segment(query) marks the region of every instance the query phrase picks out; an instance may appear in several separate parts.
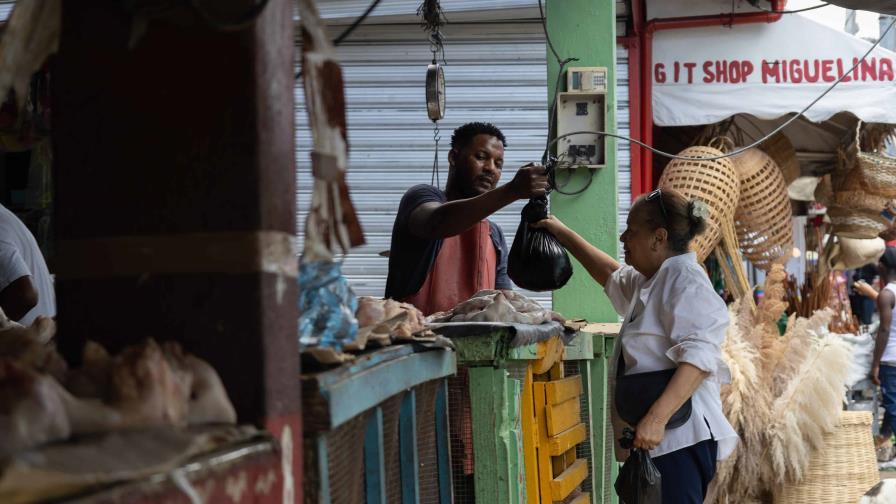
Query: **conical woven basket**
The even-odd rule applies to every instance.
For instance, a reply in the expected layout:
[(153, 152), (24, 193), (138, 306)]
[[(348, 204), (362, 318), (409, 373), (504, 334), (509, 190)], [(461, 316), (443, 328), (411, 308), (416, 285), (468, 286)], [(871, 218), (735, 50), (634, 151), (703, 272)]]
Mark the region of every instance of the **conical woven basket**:
[(775, 504), (836, 504), (857, 503), (866, 492), (880, 481), (871, 431), (871, 413), (866, 411), (842, 411), (840, 424), (833, 432), (825, 436), (824, 446), (811, 456), (807, 472), (801, 482), (785, 486), (776, 491), (774, 500)]
[[(679, 160), (674, 158), (666, 167), (659, 182), (659, 187), (676, 190), (689, 199), (699, 199), (706, 203), (710, 209), (707, 230), (695, 238), (691, 245), (691, 249), (696, 252), (702, 263), (720, 241), (722, 228), (725, 223), (732, 220), (738, 201), (740, 184), (733, 164), (729, 157), (716, 160), (698, 159)], [(695, 158), (706, 158), (724, 155), (723, 151), (713, 147), (701, 146), (693, 146), (682, 151), (678, 155)]]
[(796, 157), (796, 152), (792, 144), (786, 135), (781, 132), (778, 132), (760, 145), (759, 148), (775, 161), (782, 174), (786, 185), (792, 183), (795, 179), (799, 177), (801, 172), (799, 162)]
[(740, 194), (734, 218), (738, 244), (744, 256), (760, 269), (768, 271), (773, 264), (786, 262), (793, 248), (793, 231), (791, 206), (784, 178), (780, 170), (772, 158), (759, 149), (752, 148), (733, 158), (733, 163), (740, 181)]
[(896, 198), (896, 158), (873, 152), (862, 152), (860, 141), (861, 121), (859, 121), (856, 132), (855, 150), (858, 167), (870, 192), (889, 198)]

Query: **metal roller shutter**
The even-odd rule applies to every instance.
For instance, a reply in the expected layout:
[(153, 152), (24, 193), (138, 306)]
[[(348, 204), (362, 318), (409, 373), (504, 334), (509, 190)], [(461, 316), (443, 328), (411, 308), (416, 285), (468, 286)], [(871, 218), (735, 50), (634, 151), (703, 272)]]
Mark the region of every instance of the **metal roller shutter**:
[[(424, 93), (425, 68), (431, 59), (427, 38), (416, 24), (380, 24), (360, 27), (338, 51), (344, 70), (348, 116), (350, 155), (348, 179), (368, 244), (353, 250), (345, 259), (343, 271), (359, 295), (383, 296), (388, 260), (378, 254), (389, 248), (393, 219), (403, 192), (412, 185), (430, 182), (433, 153), (432, 123), (426, 117)], [(540, 159), (545, 142), (547, 109), (545, 42), (538, 21), (524, 22), (450, 24), (445, 28), (446, 52), (447, 114), (442, 122), (439, 158), (442, 188), (447, 174), (447, 153), (452, 130), (467, 121), (493, 122), (505, 133), (508, 143), (502, 184), (510, 180), (519, 165)], [(310, 198), (309, 133), (301, 86), (296, 87), (296, 105), (299, 227), (303, 226)], [(509, 246), (512, 242), (523, 203), (519, 201), (492, 216), (503, 229)], [(628, 188), (628, 162), (621, 163), (620, 190)], [(550, 293), (526, 293), (547, 307), (551, 306)], [(628, 147), (620, 145), (619, 160), (628, 159)], [(620, 203), (628, 203), (627, 193), (620, 193)], [(616, 91), (627, 98), (627, 90), (620, 86)], [(333, 26), (330, 31), (338, 33), (341, 27)]]
[[(629, 79), (628, 56), (627, 49), (621, 46), (617, 46), (616, 53), (616, 112), (617, 130), (619, 134), (627, 137), (631, 137), (630, 122)], [(618, 138), (617, 143), (617, 179), (618, 195), (617, 200), (618, 222), (618, 231), (620, 235), (626, 228), (626, 221), (631, 204), (631, 161), (630, 142)], [(624, 254), (620, 246), (619, 253), (621, 258)]]

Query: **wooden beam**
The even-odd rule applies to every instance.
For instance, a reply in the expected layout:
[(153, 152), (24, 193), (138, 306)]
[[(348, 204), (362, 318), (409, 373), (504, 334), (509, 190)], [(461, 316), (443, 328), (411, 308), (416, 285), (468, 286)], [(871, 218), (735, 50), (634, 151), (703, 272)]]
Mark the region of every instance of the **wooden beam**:
[(364, 446), (365, 494), (367, 504), (387, 504), (383, 438), (383, 415), (381, 407), (377, 407), (371, 414), (366, 427)]
[(587, 429), (584, 423), (580, 423), (557, 435), (550, 438), (550, 452), (551, 456), (558, 456), (562, 455), (580, 443), (584, 442), (587, 438)]
[(613, 486), (618, 468), (615, 458), (614, 447), (612, 440), (612, 427), (607, 420), (610, 395), (607, 382), (608, 362), (612, 355), (615, 335), (612, 331), (598, 332), (593, 333), (595, 358), (587, 362), (583, 372), (589, 424), (591, 451), (590, 467), (592, 488), (592, 504), (602, 504), (604, 494)]
[(439, 500), (440, 504), (452, 504), (454, 500), (453, 495), (453, 485), (451, 473), (451, 463), (449, 443), (451, 438), (448, 423), (448, 381), (443, 379), (439, 386), (436, 398), (435, 405), (436, 439), (438, 468)]
[(581, 375), (575, 375), (559, 380), (551, 381), (546, 383), (546, 397), (549, 405), (554, 405), (559, 404), (573, 398), (577, 398), (581, 396), (583, 392), (583, 388)]
[(338, 371), (338, 379), (331, 380), (325, 373), (303, 377), (303, 405), (315, 414), (306, 416), (306, 429), (314, 431), (325, 431), (334, 429), (362, 412), (372, 408), (386, 399), (422, 383), (452, 375), (456, 372), (455, 352), (447, 350), (432, 350), (415, 353), (409, 350), (391, 351), (387, 354), (401, 356), (388, 360), (377, 360), (351, 376)]
[(416, 417), (416, 396), (415, 391), (412, 387), (402, 398), (399, 421), (400, 465), (402, 496), (402, 503), (407, 504), (419, 504), (419, 471)]
[(536, 413), (532, 365), (526, 365), (526, 372), (523, 387), (521, 410), (521, 417), (524, 455), (524, 469), (526, 481), (526, 493), (530, 504), (542, 504), (539, 490), (538, 467), (538, 450), (539, 446), (538, 425), (538, 420)]
[(568, 468), (562, 473), (552, 480), (551, 484), (552, 500), (559, 501), (563, 500), (577, 487), (586, 479), (588, 472), (588, 465), (585, 459), (578, 459)]
[(587, 360), (593, 358), (593, 346), (591, 334), (580, 331), (570, 342), (565, 345), (562, 360)]
[(514, 503), (525, 502), (525, 477), (522, 466), (522, 446), (520, 420), (520, 382), (509, 378), (506, 370), (487, 367), (474, 367), (469, 369), (473, 441), (476, 469), (474, 475), (476, 502)]
[(317, 456), (317, 463), (318, 483), (317, 487), (318, 493), (319, 503), (324, 504), (329, 504), (331, 501), (329, 474), (328, 449), (326, 440), (326, 436), (320, 435), (313, 441)]
[(580, 402), (578, 398), (574, 398), (555, 405), (547, 404), (546, 409), (547, 431), (549, 436), (555, 436), (571, 428), (581, 422), (580, 407)]
[(553, 479), (551, 458), (549, 448), (550, 442), (550, 438), (547, 432), (546, 413), (546, 399), (544, 382), (535, 382), (533, 387), (535, 414), (537, 425), (537, 468), (536, 466), (540, 499), (543, 504), (552, 503), (551, 483)]

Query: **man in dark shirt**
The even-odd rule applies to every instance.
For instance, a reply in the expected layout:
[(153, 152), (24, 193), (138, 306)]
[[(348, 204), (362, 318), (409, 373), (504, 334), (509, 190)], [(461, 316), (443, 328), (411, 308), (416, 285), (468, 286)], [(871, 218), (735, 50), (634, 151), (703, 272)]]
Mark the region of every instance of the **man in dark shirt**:
[(507, 246), (501, 228), (487, 220), (488, 216), (515, 201), (545, 194), (548, 184), (543, 165), (529, 164), (519, 169), (511, 182), (497, 188), (502, 171), (506, 141), (500, 130), (491, 124), (474, 122), (463, 125), (454, 131), (448, 156), (450, 167), (445, 191), (429, 185), (414, 186), (406, 192), (401, 201), (394, 225), (390, 250), (386, 297), (413, 303), (426, 314), (447, 310), (482, 289), (510, 289), (511, 284), (507, 274)]

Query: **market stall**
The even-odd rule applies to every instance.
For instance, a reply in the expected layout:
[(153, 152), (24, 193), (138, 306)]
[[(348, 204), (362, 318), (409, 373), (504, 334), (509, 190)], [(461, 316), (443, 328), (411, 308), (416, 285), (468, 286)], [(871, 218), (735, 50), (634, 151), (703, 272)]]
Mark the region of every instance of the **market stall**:
[[(17, 3), (0, 40), (0, 92), (5, 97), (11, 87), (26, 120), (51, 119), (54, 271), (58, 316), (22, 328), (0, 316), (0, 431), (0, 502), (26, 502), (77, 499), (86, 502), (224, 501), (289, 502), (301, 497), (301, 431), (296, 323), (296, 284), (292, 116), (268, 111), (292, 109), (292, 4), (280, 0), (266, 2), (235, 26), (228, 23), (232, 14), (246, 14), (245, 6), (222, 1), (211, 14), (202, 9), (154, 10), (118, 2), (68, 3), (21, 0)], [(50, 108), (26, 90), (49, 57), (49, 82)]]
[[(861, 369), (867, 353), (868, 328), (855, 321), (849, 300), (846, 270), (875, 263), (884, 243), (877, 235), (891, 225), (893, 161), (882, 153), (896, 123), (893, 107), (896, 54), (794, 14), (769, 22), (696, 27), (656, 32), (651, 52), (652, 107), (656, 144), (661, 150), (697, 159), (667, 159), (655, 155), (653, 170), (657, 186), (673, 188), (710, 203), (710, 231), (696, 246), (720, 292), (732, 301), (732, 329), (726, 342), (725, 359), (732, 371), (732, 384), (722, 390), (726, 413), (743, 438), (733, 463), (721, 468), (714, 495), (721, 502), (743, 494), (782, 502), (838, 502), (856, 499), (877, 480), (870, 439), (872, 419), (841, 412), (845, 385), (857, 390), (872, 390)], [(845, 471), (838, 459), (846, 450), (853, 454), (853, 488), (824, 486), (830, 471)], [(779, 353), (799, 339), (810, 345), (810, 359), (829, 371), (825, 378), (810, 375), (805, 353)], [(851, 408), (874, 410), (873, 399), (860, 405), (852, 393)], [(814, 396), (814, 414), (801, 405), (806, 395)], [(747, 419), (740, 408), (749, 397), (753, 406)], [(765, 415), (766, 424), (760, 428), (751, 422)], [(841, 440), (854, 431), (852, 442)]]

